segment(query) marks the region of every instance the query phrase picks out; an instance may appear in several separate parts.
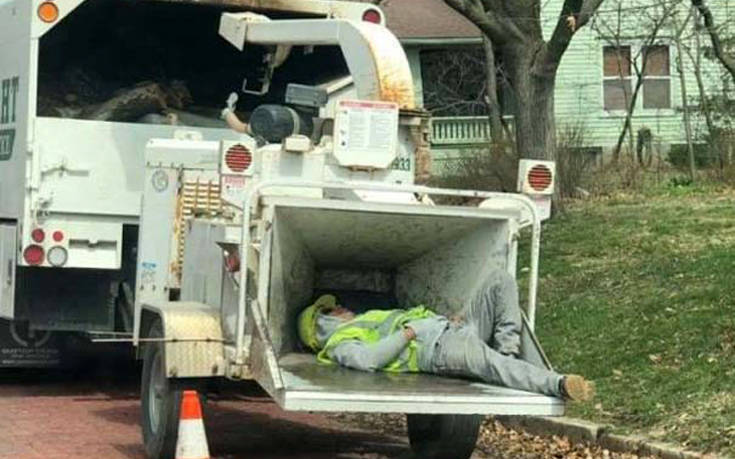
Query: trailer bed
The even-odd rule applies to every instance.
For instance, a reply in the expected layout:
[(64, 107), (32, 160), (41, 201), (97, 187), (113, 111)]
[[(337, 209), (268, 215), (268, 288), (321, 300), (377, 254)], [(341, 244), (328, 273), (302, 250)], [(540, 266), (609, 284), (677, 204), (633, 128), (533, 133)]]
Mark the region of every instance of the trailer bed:
[(564, 415), (564, 402), (557, 398), (473, 381), (426, 374), (395, 374), (379, 372), (373, 373), (357, 371), (333, 365), (318, 364), (314, 355), (303, 353), (292, 353), (283, 356), (279, 362), (285, 388), (278, 401), (285, 410), (306, 411), (384, 412), (436, 414), (548, 415)]

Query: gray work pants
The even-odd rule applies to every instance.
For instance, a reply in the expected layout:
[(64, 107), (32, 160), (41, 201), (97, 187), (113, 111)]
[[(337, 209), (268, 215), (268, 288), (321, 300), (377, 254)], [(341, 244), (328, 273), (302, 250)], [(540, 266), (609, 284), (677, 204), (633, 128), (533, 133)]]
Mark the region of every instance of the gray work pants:
[(434, 352), (431, 372), (444, 375), (474, 378), (493, 384), (560, 397), (560, 387), (561, 375), (543, 368), (537, 367), (517, 358), (520, 352), (521, 315), (518, 303), (517, 287), (514, 279), (505, 272), (495, 271), (465, 308), (461, 322), (452, 324), (440, 337)]

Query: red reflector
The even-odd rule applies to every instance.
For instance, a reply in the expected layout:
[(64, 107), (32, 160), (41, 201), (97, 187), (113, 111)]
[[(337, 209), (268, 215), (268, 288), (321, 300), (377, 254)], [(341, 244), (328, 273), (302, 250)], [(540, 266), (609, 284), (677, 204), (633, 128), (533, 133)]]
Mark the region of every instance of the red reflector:
[(45, 238), (45, 234), (44, 230), (40, 228), (37, 228), (31, 231), (31, 238), (34, 242), (39, 243), (43, 242)]
[(225, 268), (227, 271), (232, 273), (239, 272), (240, 268), (240, 260), (238, 252), (225, 252)]
[(228, 149), (225, 155), (225, 163), (230, 170), (234, 172), (242, 172), (249, 168), (252, 163), (252, 154), (248, 148), (240, 144), (236, 144)]
[(365, 11), (362, 17), (363, 21), (364, 21), (377, 24), (381, 24), (382, 22), (382, 16), (379, 11), (372, 9), (368, 9), (370, 10)]
[(24, 260), (30, 265), (39, 265), (43, 263), (45, 254), (43, 248), (37, 245), (30, 245), (24, 250), (23, 255)]
[(528, 175), (528, 181), (531, 187), (536, 191), (544, 191), (551, 185), (552, 181), (552, 175), (551, 171), (547, 166), (543, 165), (536, 165), (529, 170)]
[(61, 242), (64, 238), (64, 233), (61, 231), (55, 231), (52, 235), (53, 240), (56, 242)]

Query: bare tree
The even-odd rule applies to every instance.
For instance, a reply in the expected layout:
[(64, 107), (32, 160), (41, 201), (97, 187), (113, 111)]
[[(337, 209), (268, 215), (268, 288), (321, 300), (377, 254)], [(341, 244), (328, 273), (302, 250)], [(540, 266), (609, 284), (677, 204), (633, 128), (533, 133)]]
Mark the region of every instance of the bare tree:
[[(640, 93), (646, 78), (650, 55), (649, 50), (659, 43), (662, 32), (670, 25), (681, 0), (661, 0), (647, 8), (637, 9), (635, 17), (631, 17), (628, 12), (623, 12), (622, 2), (618, 2), (614, 17), (606, 16), (599, 16), (593, 26), (607, 45), (615, 54), (617, 61), (617, 72), (623, 92), (625, 111), (625, 118), (613, 154), (614, 162), (619, 159), (623, 143), (627, 136), (629, 152), (632, 156), (634, 149), (633, 129), (632, 122)], [(631, 92), (625, 84), (626, 74), (630, 69), (634, 74), (636, 80)], [(634, 50), (626, 45), (635, 42), (641, 45)], [(644, 33), (631, 33), (630, 31), (642, 31)]]
[(517, 150), (523, 157), (538, 158), (552, 158), (555, 147), (554, 96), (555, 80), (561, 59), (576, 32), (588, 22), (604, 0), (565, 0), (550, 38), (545, 42), (542, 32), (541, 9), (541, 0), (443, 0), (450, 6), (476, 25), (492, 43), (497, 57), (502, 62), (517, 103), (513, 106)]
[(691, 9), (683, 24), (679, 25), (675, 16), (673, 19), (676, 31), (674, 38), (677, 49), (677, 70), (680, 80), (680, 87), (682, 98), (682, 107), (684, 116), (687, 145), (689, 161), (689, 170), (691, 182), (694, 182), (696, 177), (696, 170), (690, 117), (687, 93), (686, 78), (684, 72), (683, 52), (682, 39), (682, 35), (692, 15)]
[(422, 64), (424, 104), (432, 113), (438, 116), (482, 116), (488, 113), (488, 102), (490, 98), (487, 89), (487, 78), (485, 74), (485, 58), (481, 49), (468, 47), (459, 49), (428, 51), (422, 54)]
[(713, 15), (705, 0), (691, 0), (692, 4), (700, 13), (704, 21), (704, 25), (709, 35), (715, 55), (720, 62), (730, 74), (734, 80), (735, 78), (735, 56), (728, 53), (725, 50)]
[(497, 75), (498, 72), (495, 60), (495, 52), (491, 40), (486, 37), (483, 40), (483, 49), (485, 54), (486, 98), (486, 102), (490, 126), (490, 130), (492, 141), (499, 144), (505, 137), (502, 115), (503, 111), (498, 98)]

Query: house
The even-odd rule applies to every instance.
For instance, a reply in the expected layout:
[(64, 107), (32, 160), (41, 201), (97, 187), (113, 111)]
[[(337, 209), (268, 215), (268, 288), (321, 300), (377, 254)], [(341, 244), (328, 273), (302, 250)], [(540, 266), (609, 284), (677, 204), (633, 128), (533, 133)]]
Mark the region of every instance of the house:
[[(403, 45), (410, 63), (418, 102), (423, 106), (425, 99), (425, 88), (424, 81), (433, 77), (423, 74), (423, 61), (428, 53), (441, 50), (460, 51), (479, 48), (482, 42), (482, 37), (478, 28), (465, 18), (447, 6), (443, 0), (384, 0), (380, 5), (386, 16), (387, 27), (395, 34)], [(487, 141), (489, 134), (489, 130), (486, 116), (434, 116), (432, 120), (432, 152), (435, 172), (440, 171), (446, 161), (458, 156), (465, 150)]]
[[(731, 82), (719, 63), (709, 58), (709, 39), (704, 30), (699, 31), (694, 27), (695, 15), (690, 17), (690, 1), (683, 0), (605, 0), (594, 19), (576, 34), (562, 60), (556, 80), (555, 101), (556, 124), (560, 130), (568, 126), (584, 126), (588, 151), (601, 156), (610, 153), (615, 147), (626, 117), (626, 107), (638, 82), (636, 66), (640, 69), (645, 55), (648, 61), (634, 109), (631, 124), (635, 143), (641, 130), (650, 133), (651, 149), (665, 159), (670, 146), (686, 144), (681, 80), (677, 67), (679, 59), (676, 43), (677, 30), (681, 30), (684, 72), (684, 88), (687, 92), (687, 108), (696, 107), (700, 98), (697, 77), (693, 63), (699, 49), (701, 83), (708, 94), (721, 94)], [(443, 0), (384, 0), (381, 6), (387, 16), (387, 24), (403, 43), (410, 61), (416, 85), (418, 100), (423, 102), (425, 82), (433, 76), (422, 74), (422, 56), (435, 49), (462, 50), (481, 47), (481, 34), (476, 27), (445, 4)], [(488, 138), (487, 120), (482, 116), (455, 115), (434, 117), (432, 147), (437, 164), (445, 162), (470, 151)], [(542, 22), (545, 37), (551, 36), (564, 0), (543, 1)], [(735, 17), (735, 0), (718, 0), (708, 2), (718, 22), (732, 21)], [(701, 141), (706, 132), (703, 117), (691, 112), (691, 127), (695, 141)], [(661, 25), (653, 41), (651, 32), (659, 21)], [(679, 7), (672, 10), (670, 6), (675, 4)]]
[[(706, 57), (710, 44), (706, 31), (693, 27), (698, 18), (692, 13), (690, 1), (605, 0), (593, 21), (576, 34), (562, 59), (556, 80), (555, 109), (557, 127), (582, 124), (586, 131), (586, 141), (599, 153), (608, 153), (615, 147), (626, 117), (626, 108), (640, 77), (641, 87), (633, 110), (632, 129), (636, 143), (641, 130), (650, 132), (654, 154), (658, 152), (664, 160), (671, 146), (686, 144), (683, 89), (687, 92), (686, 105), (690, 108), (692, 133), (695, 141), (701, 141), (707, 131), (703, 117), (695, 114), (700, 98), (695, 62), (699, 54), (701, 81), (707, 95), (722, 94), (731, 80), (719, 63)], [(718, 22), (731, 21), (735, 16), (735, 0), (718, 0), (708, 2)], [(542, 14), (545, 37), (550, 35), (564, 0), (551, 0), (545, 4)], [(680, 59), (683, 64), (683, 84), (677, 65)], [(682, 55), (678, 52), (676, 36), (680, 33)], [(645, 72), (641, 72), (644, 57), (647, 61)], [(660, 25), (654, 39), (653, 30)]]

